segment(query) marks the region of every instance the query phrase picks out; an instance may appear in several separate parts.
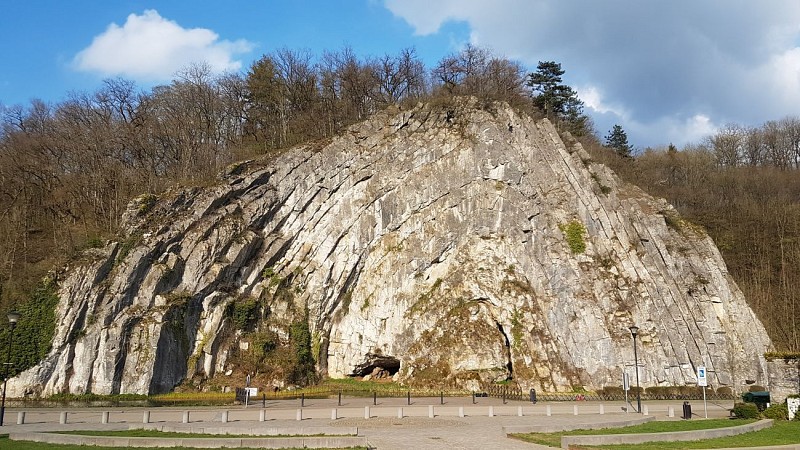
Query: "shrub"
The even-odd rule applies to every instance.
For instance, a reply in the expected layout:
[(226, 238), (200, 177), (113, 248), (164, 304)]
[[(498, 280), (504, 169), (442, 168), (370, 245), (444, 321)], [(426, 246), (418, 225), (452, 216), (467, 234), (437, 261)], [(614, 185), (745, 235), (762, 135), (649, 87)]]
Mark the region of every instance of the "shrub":
[(258, 315), (259, 304), (257, 299), (250, 297), (239, 297), (233, 304), (231, 314), (234, 325), (238, 330), (248, 330), (255, 322), (259, 318)]
[(566, 224), (559, 225), (559, 229), (561, 230), (565, 237), (572, 253), (575, 254), (580, 254), (585, 252), (586, 248), (586, 243), (584, 239), (586, 232), (586, 230), (582, 223), (576, 220), (573, 220)]
[(759, 417), (759, 413), (758, 409), (756, 405), (752, 403), (735, 403), (732, 411), (733, 415), (737, 418), (742, 419), (756, 419)]
[(767, 408), (761, 413), (762, 417), (775, 420), (788, 420), (788, 408), (786, 403), (782, 403), (780, 404), (774, 404)]
[(724, 386), (726, 387), (721, 387), (716, 390), (717, 395), (724, 396), (728, 396), (733, 395), (733, 391), (730, 387)]

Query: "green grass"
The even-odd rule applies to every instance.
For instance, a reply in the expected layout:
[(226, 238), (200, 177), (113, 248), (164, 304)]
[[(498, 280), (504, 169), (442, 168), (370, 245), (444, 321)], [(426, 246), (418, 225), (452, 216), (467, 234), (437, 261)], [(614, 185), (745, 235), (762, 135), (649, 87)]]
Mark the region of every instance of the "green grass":
[[(60, 444), (40, 443), (24, 441), (15, 441), (9, 440), (7, 433), (6, 435), (0, 435), (0, 447), (4, 450), (85, 450), (89, 449), (96, 450), (118, 450), (122, 447), (89, 446), (91, 447), (84, 446)], [(170, 447), (176, 450), (187, 450), (194, 449), (194, 447)], [(145, 450), (148, 448), (138, 447), (124, 447), (129, 450)], [(358, 450), (367, 450), (366, 447), (351, 447), (351, 449)], [(299, 448), (293, 450), (300, 450)]]
[[(754, 447), (795, 444), (800, 443), (800, 422), (776, 421), (773, 427), (758, 431), (727, 437), (697, 441), (675, 442), (657, 442), (633, 445), (615, 445), (581, 448), (597, 448), (619, 450), (691, 449), (704, 449), (734, 447)], [(750, 420), (713, 419), (715, 420), (671, 421), (651, 422), (640, 425), (615, 429), (597, 430), (577, 430), (560, 433), (536, 433), (513, 435), (517, 439), (553, 447), (561, 447), (561, 436), (568, 435), (591, 435), (633, 433), (652, 433), (672, 431), (688, 431), (741, 425), (754, 422)]]

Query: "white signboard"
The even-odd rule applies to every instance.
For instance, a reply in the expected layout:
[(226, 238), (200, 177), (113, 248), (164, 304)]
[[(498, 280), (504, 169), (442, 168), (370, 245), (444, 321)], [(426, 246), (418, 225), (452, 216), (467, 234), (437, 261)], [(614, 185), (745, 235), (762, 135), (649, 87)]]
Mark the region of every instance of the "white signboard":
[(697, 370), (697, 374), (698, 386), (703, 387), (704, 387), (708, 386), (707, 381), (707, 377), (706, 370), (705, 366), (698, 366)]
[(252, 398), (252, 397), (256, 397), (258, 394), (258, 389), (254, 387), (255, 388), (246, 388), (248, 392), (248, 396)]
[(789, 415), (789, 420), (794, 420), (795, 416), (800, 412), (800, 398), (787, 398), (787, 403)]

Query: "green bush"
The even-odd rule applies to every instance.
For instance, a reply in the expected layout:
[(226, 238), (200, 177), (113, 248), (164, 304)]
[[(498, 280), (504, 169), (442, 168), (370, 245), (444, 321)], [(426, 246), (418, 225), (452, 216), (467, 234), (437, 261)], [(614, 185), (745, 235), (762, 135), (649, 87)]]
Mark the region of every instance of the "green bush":
[(572, 253), (575, 254), (580, 254), (585, 252), (586, 248), (586, 243), (584, 238), (586, 233), (586, 230), (582, 223), (576, 220), (573, 220), (566, 224), (559, 225), (559, 229), (561, 230), (565, 237)]
[(761, 413), (762, 417), (769, 419), (778, 420), (788, 420), (788, 408), (786, 403), (779, 404), (774, 404), (767, 408)]
[(737, 418), (742, 419), (757, 419), (759, 416), (759, 412), (758, 408), (755, 404), (751, 403), (735, 403), (732, 411), (733, 415)]
[[(55, 309), (59, 300), (58, 287), (55, 281), (48, 277), (42, 280), (30, 295), (27, 301), (18, 305), (16, 309), (22, 315), (14, 331), (13, 342), (10, 358), (9, 376), (13, 376), (38, 363), (51, 349), (52, 339), (55, 332)], [(0, 329), (0, 344), (3, 351), (3, 360), (10, 338), (10, 328), (6, 326)], [(8, 312), (6, 309), (0, 316), (4, 321)]]
[(243, 297), (236, 299), (233, 303), (232, 309), (230, 312), (234, 326), (239, 330), (246, 330), (252, 327), (259, 317), (259, 304), (258, 300), (252, 297)]

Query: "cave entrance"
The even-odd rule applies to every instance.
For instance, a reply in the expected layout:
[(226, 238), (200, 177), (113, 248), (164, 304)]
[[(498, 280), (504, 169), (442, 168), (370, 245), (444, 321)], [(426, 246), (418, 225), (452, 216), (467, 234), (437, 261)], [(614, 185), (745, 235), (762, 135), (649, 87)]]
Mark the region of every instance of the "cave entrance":
[(355, 366), (350, 376), (367, 377), (368, 375), (371, 379), (390, 378), (399, 372), (400, 368), (400, 360), (390, 355), (377, 354), (373, 353), (367, 353), (364, 358), (363, 362)]

